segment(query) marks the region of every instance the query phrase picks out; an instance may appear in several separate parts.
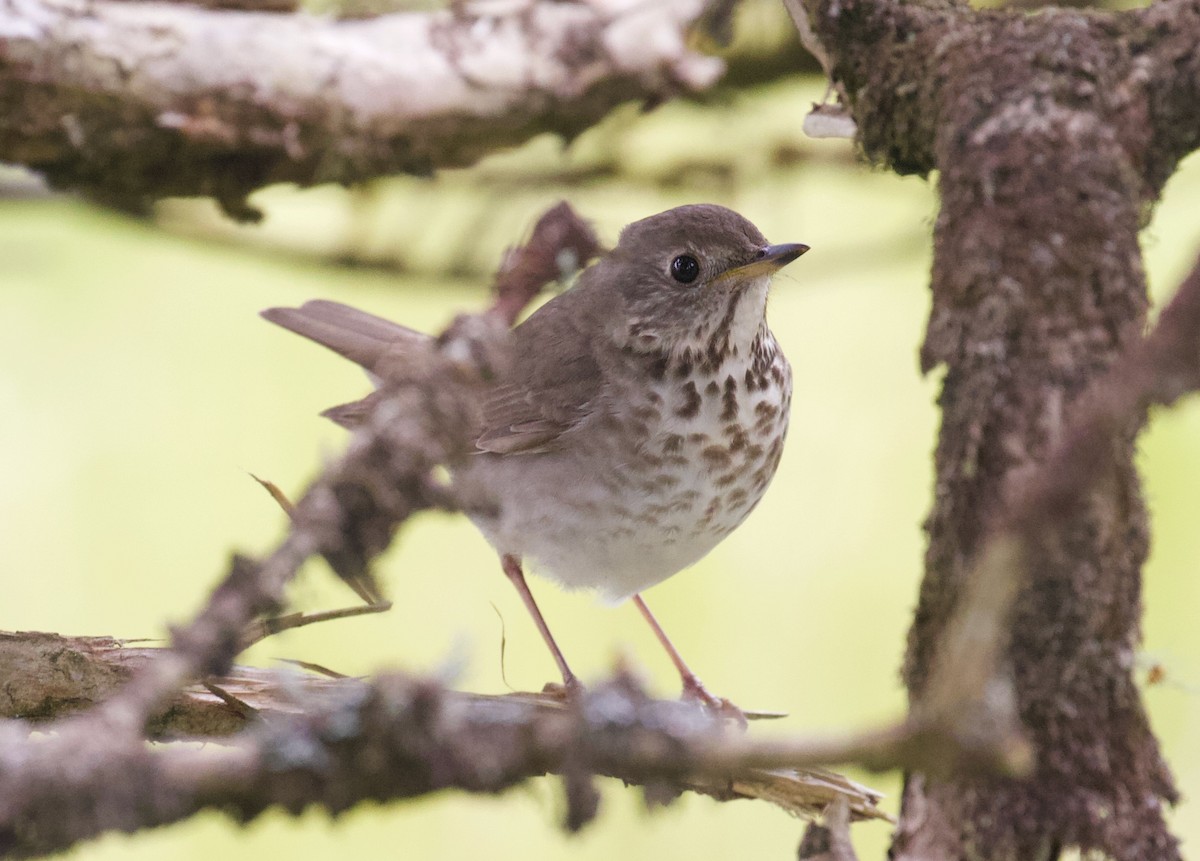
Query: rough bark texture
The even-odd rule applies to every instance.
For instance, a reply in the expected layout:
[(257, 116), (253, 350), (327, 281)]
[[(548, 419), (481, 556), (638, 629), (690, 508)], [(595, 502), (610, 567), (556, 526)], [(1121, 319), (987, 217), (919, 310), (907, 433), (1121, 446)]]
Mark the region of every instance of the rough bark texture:
[[(1167, 1), (1150, 9), (1116, 15), (1048, 10), (1038, 15), (974, 11), (959, 3), (820, 2), (807, 3), (811, 21), (849, 98), (865, 153), (903, 173), (938, 171), (942, 206), (935, 229), (932, 312), (922, 355), (923, 368), (945, 367), (934, 505), (927, 522), (926, 571), (903, 674), (914, 703), (920, 702), (943, 632), (986, 537), (1003, 514), (1010, 481), (1043, 460), (1062, 432), (1064, 416), (1085, 390), (1141, 332), (1148, 304), (1136, 232), (1167, 176), (1197, 141), (1196, 39), (1200, 36), (1200, 3)], [(1131, 676), (1140, 615), (1140, 572), (1148, 547), (1147, 519), (1132, 458), (1136, 418), (1110, 430), (1102, 479), (1079, 498), (1067, 497), (1027, 552), (1025, 580), (1013, 609), (1007, 658), (1018, 714), (1033, 744), (1036, 768), (1028, 778), (935, 779), (910, 775), (894, 850), (899, 858), (1051, 858), (1070, 845), (1124, 859), (1177, 858), (1178, 848), (1163, 824), (1161, 805), (1176, 796)]]
[(582, 2), (458, 5), (451, 11), (397, 14), (359, 21), (114, 0), (0, 0), (0, 159), (36, 168), (57, 186), (79, 189), (120, 207), (134, 210), (161, 196), (211, 194), (235, 217), (254, 218), (244, 196), (268, 183), (349, 183), (396, 172), (426, 174), (438, 167), (462, 166), (545, 131), (574, 136), (625, 100), (656, 101), (715, 83), (723, 64), (686, 48), (685, 31), (704, 9), (703, 0), (672, 0), (656, 3)]
[[(852, 820), (887, 818), (878, 808), (879, 795), (826, 769), (752, 768), (738, 760), (782, 756), (737, 734), (724, 731), (720, 720), (688, 703), (650, 701), (632, 678), (622, 674), (571, 702), (534, 694), (483, 696), (450, 691), (435, 679), (419, 680), (395, 674), (362, 680), (235, 666), (227, 676), (183, 689), (145, 728), (151, 738), (214, 739), (220, 747), (146, 745), (140, 733), (104, 732), (102, 703), (125, 696), (123, 685), (163, 657), (164, 649), (124, 646), (110, 638), (67, 638), (52, 634), (0, 632), (0, 716), (19, 719), (0, 722), (0, 855), (22, 857), (54, 852), (106, 830), (134, 830), (173, 822), (207, 808), (219, 809), (245, 822), (273, 806), (297, 813), (314, 804), (336, 814), (362, 801), (408, 798), (449, 788), (492, 794), (534, 776), (555, 772), (566, 777), (569, 824), (579, 828), (597, 813), (593, 775), (609, 775), (646, 788), (648, 800), (665, 804), (685, 790), (724, 800), (761, 798), (807, 819), (838, 801), (843, 833)], [(38, 741), (27, 737), (31, 726), (54, 729), (54, 738)]]

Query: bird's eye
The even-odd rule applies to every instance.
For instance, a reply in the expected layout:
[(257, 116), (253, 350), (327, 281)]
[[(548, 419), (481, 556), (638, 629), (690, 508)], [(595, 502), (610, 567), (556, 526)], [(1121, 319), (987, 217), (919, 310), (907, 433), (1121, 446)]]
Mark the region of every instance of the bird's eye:
[(673, 259), (670, 268), (671, 275), (676, 281), (686, 284), (692, 283), (698, 277), (700, 270), (699, 264), (695, 258), (689, 255), (680, 255)]

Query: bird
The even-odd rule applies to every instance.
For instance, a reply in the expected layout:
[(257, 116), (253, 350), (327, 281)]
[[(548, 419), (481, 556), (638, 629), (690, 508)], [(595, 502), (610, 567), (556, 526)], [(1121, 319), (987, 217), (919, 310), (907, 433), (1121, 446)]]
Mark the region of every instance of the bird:
[[(748, 219), (723, 206), (693, 203), (629, 223), (620, 233), (617, 244), (581, 273), (570, 288), (550, 299), (513, 329), (514, 355), (511, 369), (483, 393), (479, 427), (470, 428), (476, 451), (450, 468), (453, 497), (499, 555), (502, 569), (516, 588), (555, 661), (567, 692), (580, 687), (525, 580), (525, 567), (570, 589), (591, 589), (608, 604), (632, 599), (679, 672), (684, 697), (721, 711), (737, 707), (708, 691), (666, 635), (640, 593), (696, 563), (734, 530), (759, 503), (779, 464), (788, 427), (792, 390), (791, 368), (765, 319), (771, 276), (809, 250), (805, 243), (771, 244)], [(297, 308), (269, 308), (261, 316), (385, 376), (430, 337), (363, 311), (326, 300), (312, 300)], [(352, 429), (371, 405), (369, 398), (325, 412)]]

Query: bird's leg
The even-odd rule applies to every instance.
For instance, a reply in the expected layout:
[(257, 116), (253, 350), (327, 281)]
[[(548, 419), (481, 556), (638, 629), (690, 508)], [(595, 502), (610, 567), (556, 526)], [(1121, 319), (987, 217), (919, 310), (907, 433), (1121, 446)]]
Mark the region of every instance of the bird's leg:
[(547, 624), (526, 582), (519, 558), (510, 554), (502, 554), (501, 561), (503, 570), (519, 593), (525, 605), (532, 617), (544, 641), (551, 652), (554, 659), (563, 678), (564, 687), (570, 692), (580, 687), (579, 681), (570, 669)]
[(665, 649), (681, 678), (683, 698), (697, 701), (720, 715), (730, 717), (744, 726), (747, 720), (743, 712), (729, 700), (712, 694), (688, 666), (640, 595), (636, 594), (631, 598), (652, 629), (661, 645)]

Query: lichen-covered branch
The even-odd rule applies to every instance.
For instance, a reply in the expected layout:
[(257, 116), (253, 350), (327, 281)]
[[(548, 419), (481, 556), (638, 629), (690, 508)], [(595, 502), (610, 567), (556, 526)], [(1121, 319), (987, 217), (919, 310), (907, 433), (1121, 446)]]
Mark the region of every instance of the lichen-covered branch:
[(686, 47), (686, 31), (706, 7), (703, 0), (626, 3), (613, 0), (455, 4), (451, 10), (393, 14), (361, 21), (123, 0), (0, 0), (0, 160), (37, 168), (56, 186), (77, 189), (130, 210), (170, 195), (213, 195), (234, 216), (254, 217), (244, 197), (267, 183), (349, 183), (400, 172), (426, 174), (439, 167), (462, 166), (545, 131), (573, 137), (625, 100), (660, 101), (678, 93), (706, 89), (718, 79), (723, 65)]

